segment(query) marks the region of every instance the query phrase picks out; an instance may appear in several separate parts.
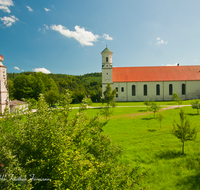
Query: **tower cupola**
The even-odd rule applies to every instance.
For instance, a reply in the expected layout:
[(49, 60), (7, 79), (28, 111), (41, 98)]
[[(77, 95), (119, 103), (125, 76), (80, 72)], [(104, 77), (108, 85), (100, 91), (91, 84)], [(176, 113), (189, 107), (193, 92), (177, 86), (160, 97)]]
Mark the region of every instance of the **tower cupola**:
[(4, 61), (4, 57), (0, 54), (0, 65), (4, 65), (1, 63)]
[(101, 52), (102, 58), (102, 68), (107, 62), (111, 67), (112, 65), (112, 56), (113, 52), (106, 46), (106, 48)]

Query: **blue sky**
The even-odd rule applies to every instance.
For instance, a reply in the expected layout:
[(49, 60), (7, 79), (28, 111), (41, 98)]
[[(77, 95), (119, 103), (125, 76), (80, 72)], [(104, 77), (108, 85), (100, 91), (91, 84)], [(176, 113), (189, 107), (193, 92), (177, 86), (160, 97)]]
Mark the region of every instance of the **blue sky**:
[(179, 62), (182, 65), (195, 65), (200, 64), (200, 1), (196, 0), (169, 0), (165, 1), (155, 0), (123, 0), (103, 0), (99, 1), (91, 0), (75, 0), (71, 1), (67, 0), (0, 0), (0, 54), (4, 56), (4, 60), (3, 64), (7, 67), (7, 72), (37, 71), (77, 75), (81, 75), (93, 72), (101, 72), (101, 51), (108, 45), (109, 49), (113, 52), (113, 66), (117, 67), (146, 66), (161, 66), (174, 65)]

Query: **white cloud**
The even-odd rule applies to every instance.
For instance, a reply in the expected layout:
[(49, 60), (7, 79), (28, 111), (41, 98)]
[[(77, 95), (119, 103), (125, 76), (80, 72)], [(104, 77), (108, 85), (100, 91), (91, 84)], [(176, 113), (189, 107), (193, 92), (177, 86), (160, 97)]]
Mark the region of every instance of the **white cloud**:
[(162, 39), (158, 37), (156, 40), (157, 40), (156, 45), (165, 44), (169, 43), (167, 42), (169, 41), (160, 40)]
[(195, 59), (194, 59), (195, 62), (199, 60)]
[(114, 39), (107, 34), (103, 34), (103, 36), (101, 36), (107, 40), (112, 40)]
[(19, 70), (21, 70), (19, 68), (15, 66), (14, 69)]
[(0, 6), (0, 10), (4, 10), (2, 11), (9, 13), (11, 12), (9, 8), (6, 6)]
[(176, 63), (174, 64), (168, 64), (165, 66), (176, 66), (180, 63)]
[(48, 74), (52, 73), (51, 72), (45, 68), (34, 68), (36, 69), (31, 69), (35, 72), (42, 72)]
[(3, 18), (1, 17), (0, 16), (0, 20), (3, 21), (3, 25), (4, 24), (8, 27), (12, 26), (13, 23), (19, 20), (19, 19), (14, 16), (7, 17), (5, 16)]
[(80, 26), (75, 25), (75, 31), (71, 31), (65, 27), (61, 25), (51, 25), (50, 27), (51, 29), (59, 32), (63, 35), (69, 38), (73, 38), (77, 40), (82, 46), (91, 46), (95, 45), (92, 43), (98, 40), (97, 39), (99, 38), (99, 35), (95, 35), (90, 31), (86, 31), (84, 27), (82, 28), (80, 28)]
[(50, 9), (46, 8), (44, 8), (46, 12), (51, 11)]
[(2, 11), (9, 13), (11, 12), (9, 8), (7, 7), (11, 6), (15, 6), (14, 5), (12, 1), (13, 0), (0, 0), (0, 10), (4, 10)]
[(29, 11), (33, 11), (32, 7), (31, 9), (30, 6), (25, 6), (27, 7)]

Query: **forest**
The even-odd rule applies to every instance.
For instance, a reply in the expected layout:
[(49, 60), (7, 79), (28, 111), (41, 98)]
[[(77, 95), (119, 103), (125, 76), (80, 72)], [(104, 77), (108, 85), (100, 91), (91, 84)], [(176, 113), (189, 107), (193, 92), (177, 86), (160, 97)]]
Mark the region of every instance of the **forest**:
[(7, 73), (8, 80), (9, 92), (9, 97), (11, 101), (15, 99), (20, 100), (38, 100), (39, 94), (44, 94), (46, 99), (50, 106), (51, 106), (61, 99), (66, 89), (69, 89), (73, 99), (73, 103), (77, 103), (82, 101), (85, 96), (90, 97), (93, 102), (99, 102), (101, 98), (102, 92), (102, 82), (101, 73), (93, 73), (76, 76), (72, 75), (62, 74), (45, 74), (41, 72), (24, 72), (20, 73)]

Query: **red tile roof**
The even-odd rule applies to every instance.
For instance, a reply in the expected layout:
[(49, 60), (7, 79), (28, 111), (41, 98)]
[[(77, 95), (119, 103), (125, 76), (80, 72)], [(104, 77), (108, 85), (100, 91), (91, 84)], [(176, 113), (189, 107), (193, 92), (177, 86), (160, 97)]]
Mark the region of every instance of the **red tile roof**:
[(0, 60), (2, 60), (3, 62), (4, 58), (0, 53)]
[(113, 82), (139, 82), (158, 81), (185, 81), (200, 80), (200, 66), (155, 66), (153, 67), (114, 67), (113, 70)]

